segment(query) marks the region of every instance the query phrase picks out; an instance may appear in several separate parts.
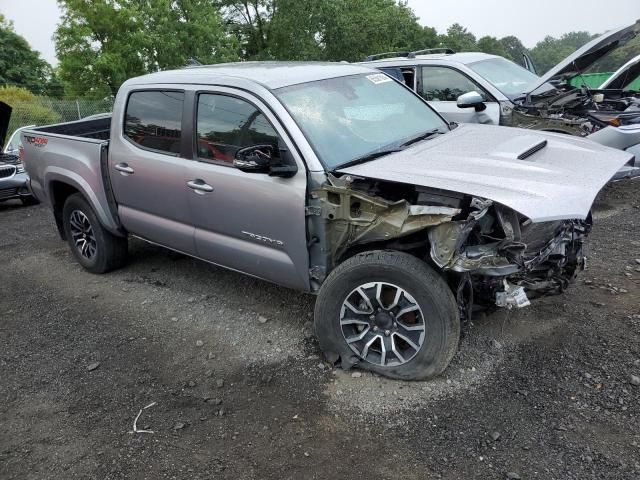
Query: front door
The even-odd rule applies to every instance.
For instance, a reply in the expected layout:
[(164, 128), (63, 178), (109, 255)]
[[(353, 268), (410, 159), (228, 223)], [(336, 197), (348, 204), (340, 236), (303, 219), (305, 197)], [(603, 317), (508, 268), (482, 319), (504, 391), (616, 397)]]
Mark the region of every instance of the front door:
[(164, 246), (190, 254), (195, 254), (194, 229), (190, 215), (187, 184), (190, 174), (188, 165), (192, 160), (186, 158), (183, 139), (183, 118), (184, 92), (171, 90), (131, 91), (125, 109), (123, 123), (114, 134), (121, 138), (110, 146), (109, 173), (113, 190), (118, 203), (118, 211), (121, 222), (128, 232)]
[[(434, 66), (422, 66), (422, 80), (420, 84), (418, 93), (438, 112), (447, 120), (459, 123), (477, 123), (498, 125), (500, 117), (500, 105), (482, 87), (462, 73), (450, 67)], [(475, 90), (482, 95), (485, 100), (486, 109), (479, 112), (472, 108), (461, 108), (457, 106), (457, 98), (461, 95)]]
[(196, 159), (189, 168), (191, 185), (189, 200), (195, 227), (196, 250), (199, 257), (217, 264), (294, 288), (308, 289), (308, 257), (305, 216), (306, 184), (306, 170), (298, 157), (298, 173), (291, 178), (276, 178), (264, 173), (247, 173), (234, 168), (233, 161), (239, 149), (259, 145), (270, 145), (275, 155), (279, 155), (280, 148), (288, 148), (291, 152), (293, 146), (271, 112), (257, 99), (242, 92), (220, 87), (217, 91), (198, 92), (195, 97), (196, 123), (194, 128)]

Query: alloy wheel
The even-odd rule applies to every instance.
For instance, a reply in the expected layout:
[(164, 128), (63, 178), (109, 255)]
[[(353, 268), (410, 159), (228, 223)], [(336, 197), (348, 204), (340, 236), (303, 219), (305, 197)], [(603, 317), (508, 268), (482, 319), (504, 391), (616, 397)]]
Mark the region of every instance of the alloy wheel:
[(97, 243), (92, 226), (87, 216), (81, 210), (73, 210), (70, 216), (70, 230), (74, 245), (83, 258), (90, 260), (97, 254)]
[(424, 343), (425, 337), (425, 322), (421, 308), (412, 296), (404, 289), (394, 284), (382, 282), (370, 282), (357, 287), (345, 298), (340, 311), (340, 327), (345, 340), (353, 352), (365, 361), (379, 366), (388, 367), (401, 365), (412, 359), (418, 352)]

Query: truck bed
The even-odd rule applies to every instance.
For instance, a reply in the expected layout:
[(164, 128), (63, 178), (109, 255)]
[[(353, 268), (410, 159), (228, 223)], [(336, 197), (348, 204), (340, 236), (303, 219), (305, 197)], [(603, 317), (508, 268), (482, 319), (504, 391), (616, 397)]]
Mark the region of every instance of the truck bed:
[(100, 140), (109, 140), (110, 136), (111, 116), (106, 114), (94, 118), (84, 119), (72, 122), (63, 123), (29, 129), (32, 131), (61, 135), (72, 137), (88, 138)]
[(30, 177), (30, 185), (35, 196), (44, 203), (54, 206), (56, 202), (55, 195), (56, 185), (62, 183), (82, 193), (93, 208), (103, 225), (112, 232), (117, 231), (118, 225), (114, 211), (110, 210), (113, 204), (109, 196), (109, 184), (107, 162), (111, 119), (111, 115), (107, 114), (82, 120), (22, 130), (25, 167)]

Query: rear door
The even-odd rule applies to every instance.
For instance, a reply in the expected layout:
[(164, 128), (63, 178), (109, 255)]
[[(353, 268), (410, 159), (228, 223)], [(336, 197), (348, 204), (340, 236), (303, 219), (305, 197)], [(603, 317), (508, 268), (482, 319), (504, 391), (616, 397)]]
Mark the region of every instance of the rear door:
[[(195, 227), (196, 249), (199, 257), (217, 264), (294, 288), (308, 289), (308, 258), (305, 211), (306, 191), (306, 170), (284, 130), (270, 110), (258, 99), (243, 91), (221, 87), (195, 92), (194, 105), (194, 161), (189, 168), (189, 178), (192, 188), (189, 192), (189, 202)], [(263, 173), (247, 173), (234, 168), (233, 161), (238, 149), (256, 145), (270, 145), (276, 153), (283, 147), (293, 153), (298, 167), (298, 173), (291, 178), (276, 178)]]
[[(437, 66), (422, 66), (421, 71), (421, 80), (418, 86), (418, 93), (437, 111), (449, 121), (460, 123), (478, 123), (498, 125), (500, 117), (500, 107), (498, 102), (484, 89), (476, 82), (463, 73), (451, 67)], [(461, 95), (471, 91), (475, 91), (481, 94), (485, 100), (486, 110), (478, 112), (473, 108), (458, 108), (456, 99)]]
[(118, 137), (118, 141), (112, 142), (110, 146), (109, 173), (122, 225), (131, 233), (156, 243), (190, 254), (195, 254), (194, 229), (190, 215), (187, 184), (191, 160), (186, 158), (185, 148), (189, 141), (185, 140), (183, 124), (189, 124), (183, 121), (185, 92), (181, 90), (158, 88), (130, 91), (119, 126), (112, 125), (112, 138)]

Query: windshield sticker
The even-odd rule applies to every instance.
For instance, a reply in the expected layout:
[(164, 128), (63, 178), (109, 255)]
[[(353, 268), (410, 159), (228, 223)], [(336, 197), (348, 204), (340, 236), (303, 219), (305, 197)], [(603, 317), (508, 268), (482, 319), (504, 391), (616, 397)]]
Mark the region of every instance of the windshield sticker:
[(379, 84), (388, 82), (392, 81), (392, 79), (386, 75), (382, 73), (380, 73), (376, 74), (368, 75), (366, 78), (376, 85)]

